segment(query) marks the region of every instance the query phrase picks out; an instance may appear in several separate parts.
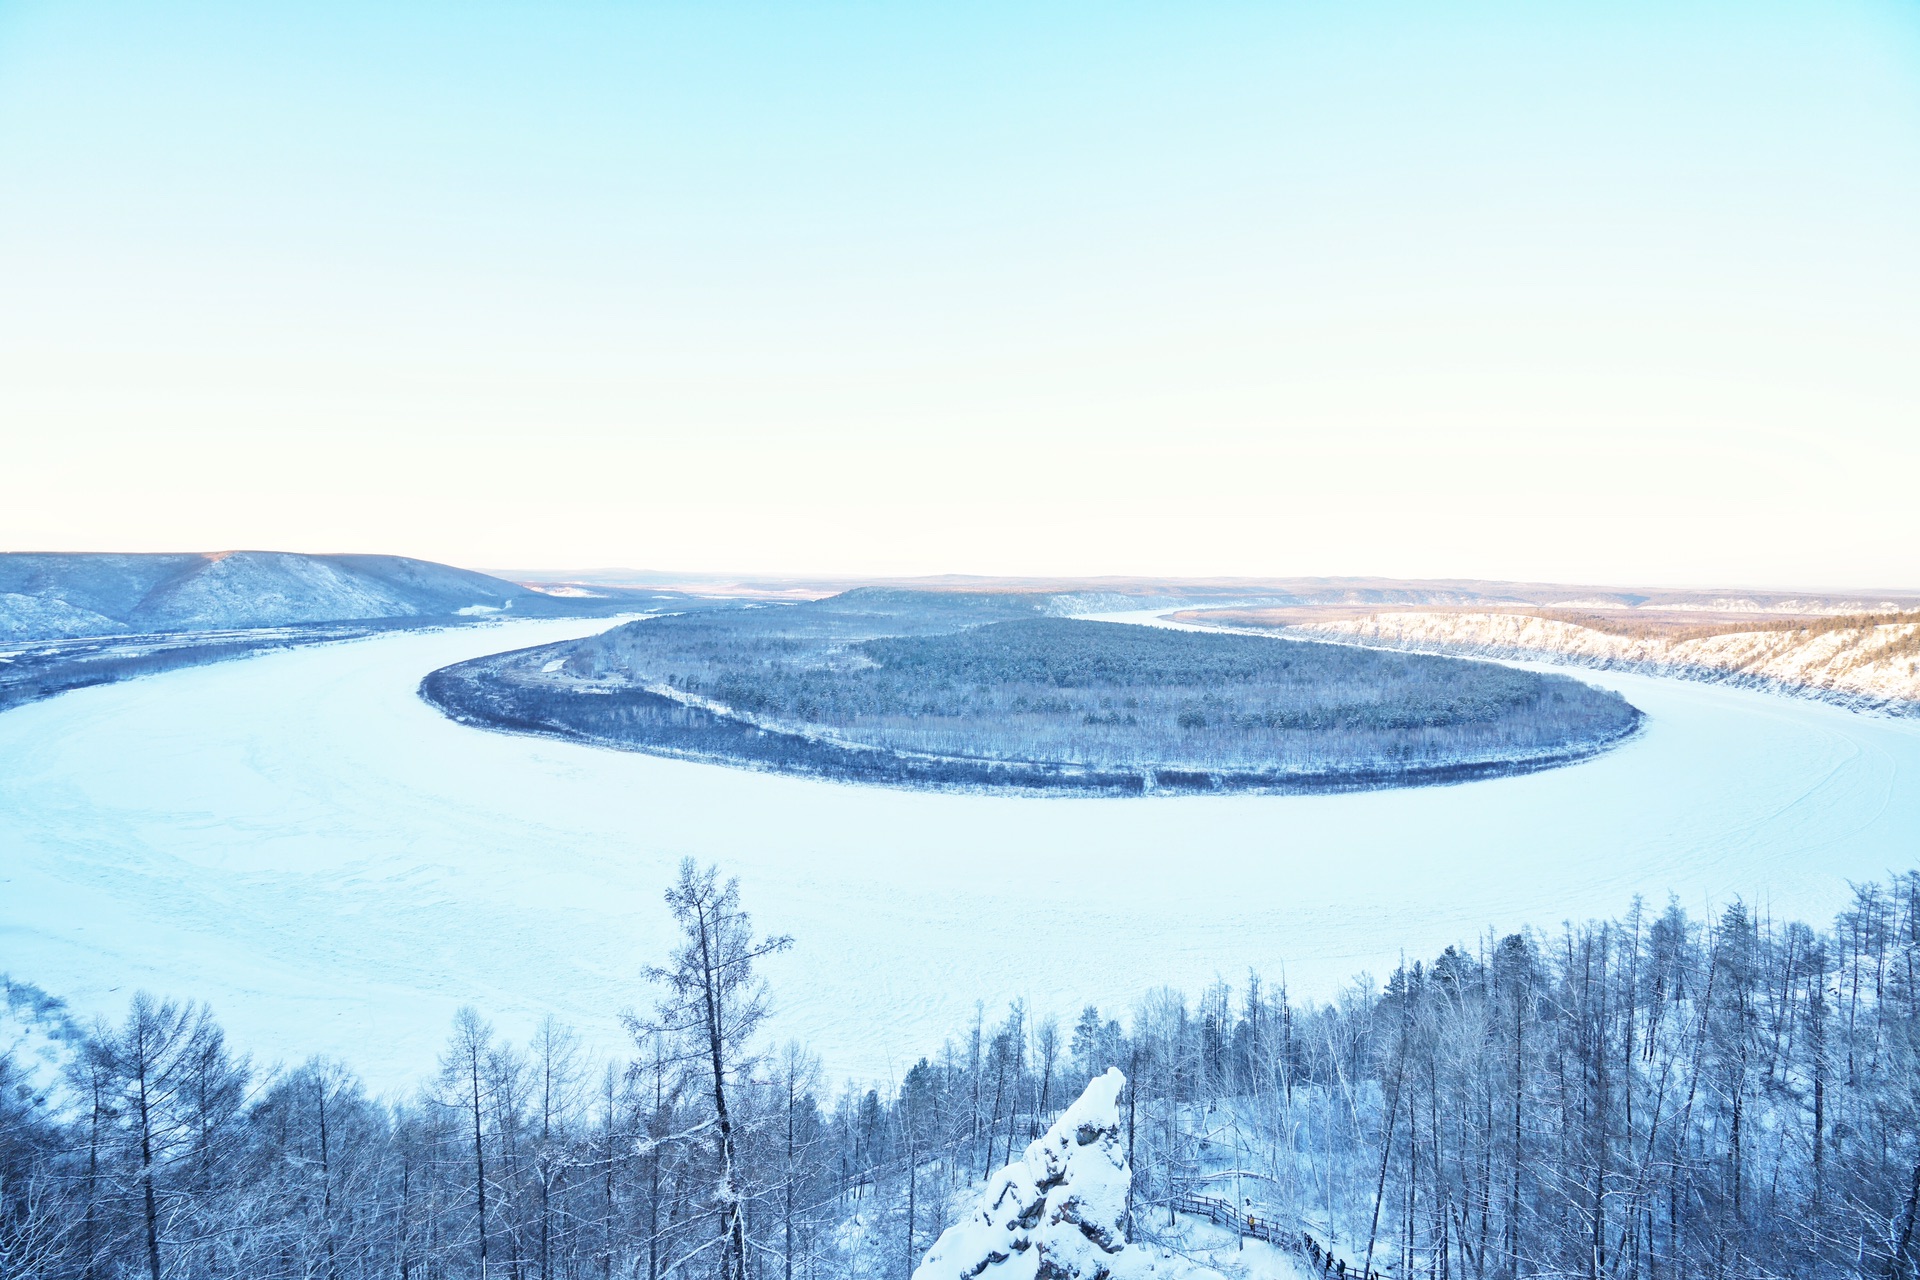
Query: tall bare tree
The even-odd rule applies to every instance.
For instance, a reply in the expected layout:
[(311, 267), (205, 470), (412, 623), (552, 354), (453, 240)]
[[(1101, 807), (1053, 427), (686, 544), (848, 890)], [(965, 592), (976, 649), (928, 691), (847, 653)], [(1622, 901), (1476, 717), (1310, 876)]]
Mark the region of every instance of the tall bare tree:
[(682, 933), (669, 965), (649, 967), (647, 979), (664, 989), (651, 1020), (628, 1016), (627, 1027), (641, 1045), (657, 1033), (670, 1045), (673, 1062), (702, 1075), (712, 1114), (716, 1173), (714, 1197), (720, 1247), (724, 1253), (723, 1280), (747, 1280), (745, 1186), (734, 1114), (729, 1099), (730, 1086), (753, 1065), (752, 1041), (767, 1012), (767, 989), (753, 971), (757, 961), (791, 947), (789, 936), (755, 938), (748, 914), (742, 909), (737, 879), (720, 880), (716, 866), (700, 867), (690, 857), (681, 863), (677, 882), (664, 897)]
[(184, 1116), (184, 1105), (200, 1043), (215, 1032), (205, 1006), (158, 1001), (141, 991), (134, 996), (126, 1022), (102, 1046), (117, 1076), (137, 1168), (146, 1261), (150, 1280), (161, 1280), (163, 1270), (159, 1232), (159, 1181), (163, 1170), (191, 1137)]
[(491, 1060), (493, 1052), (492, 1030), (472, 1007), (463, 1007), (456, 1012), (453, 1035), (441, 1062), (442, 1102), (462, 1112), (473, 1157), (478, 1276), (483, 1280), (489, 1276), (488, 1183), (484, 1123), (490, 1102)]

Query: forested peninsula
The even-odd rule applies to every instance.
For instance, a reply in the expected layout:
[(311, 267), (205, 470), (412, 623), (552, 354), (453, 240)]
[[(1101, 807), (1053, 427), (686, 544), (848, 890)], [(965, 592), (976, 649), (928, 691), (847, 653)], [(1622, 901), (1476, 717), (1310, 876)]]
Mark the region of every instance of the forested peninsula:
[(649, 618), (591, 638), (477, 659), (433, 672), (422, 682), (422, 696), (460, 722), (659, 754), (854, 782), (1044, 793), (1299, 792), (1445, 783), (1538, 770), (1586, 759), (1633, 734), (1642, 715), (1618, 695), (1566, 677), (1467, 660), (1061, 617), (1049, 595), (920, 592), (865, 588), (811, 603)]

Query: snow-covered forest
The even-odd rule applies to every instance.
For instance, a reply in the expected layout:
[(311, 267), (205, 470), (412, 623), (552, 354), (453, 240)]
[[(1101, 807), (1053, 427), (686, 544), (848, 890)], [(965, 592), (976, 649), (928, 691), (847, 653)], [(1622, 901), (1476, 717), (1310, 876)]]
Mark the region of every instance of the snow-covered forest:
[(1912, 1276), (1920, 1260), (1920, 873), (1857, 888), (1852, 905), (1825, 927), (1775, 919), (1736, 902), (1708, 920), (1635, 902), (1620, 917), (1486, 937), (1312, 1004), (1255, 975), (1196, 993), (1148, 991), (1128, 1011), (1087, 1008), (1065, 1021), (1018, 1003), (987, 1005), (942, 1044), (920, 1046), (899, 1079), (838, 1084), (803, 1045), (780, 1042), (776, 1001), (754, 975), (757, 960), (791, 943), (754, 934), (737, 885), (688, 863), (667, 896), (681, 942), (635, 985), (629, 1058), (592, 1061), (556, 1023), (515, 1044), (469, 1008), (452, 1023), (438, 1068), (408, 1097), (371, 1098), (346, 1063), (256, 1064), (225, 1040), (212, 1011), (186, 1000), (137, 995), (118, 1023), (77, 1027), (51, 997), (11, 984), (0, 1078), (0, 1273), (10, 1278), (139, 1276), (904, 1277), (981, 1185), (1110, 1065), (1125, 1071), (1132, 1238), (1170, 1248), (1185, 1240), (1175, 1198), (1208, 1194), (1311, 1238), (1336, 1264), (1398, 1277)]
[(1052, 616), (1074, 603), (1048, 595), (899, 591), (867, 588), (797, 606), (669, 616), (639, 621), (575, 642), (484, 658), (434, 672), (421, 685), (425, 698), (463, 722), (794, 773), (923, 786), (1138, 793), (1150, 790), (1310, 790), (1405, 785), (1522, 772), (1587, 758), (1633, 734), (1642, 718), (1622, 697), (1574, 680), (1492, 664), (1319, 643), (1297, 643)]

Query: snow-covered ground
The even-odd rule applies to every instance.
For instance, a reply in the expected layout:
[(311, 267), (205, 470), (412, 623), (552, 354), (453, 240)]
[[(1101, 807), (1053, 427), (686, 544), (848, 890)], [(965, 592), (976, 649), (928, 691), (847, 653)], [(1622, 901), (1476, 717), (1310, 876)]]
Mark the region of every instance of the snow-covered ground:
[(770, 1033), (811, 1041), (834, 1071), (893, 1078), (966, 1020), (977, 997), (996, 1009), (1015, 996), (1064, 1015), (1079, 998), (1124, 1008), (1149, 985), (1241, 981), (1249, 964), (1309, 995), (1483, 931), (1619, 911), (1634, 892), (1699, 906), (1740, 894), (1779, 913), (1825, 917), (1845, 899), (1846, 881), (1913, 865), (1920, 847), (1920, 725), (1745, 690), (1609, 672), (1582, 677), (1619, 690), (1651, 717), (1644, 736), (1589, 764), (1448, 788), (1300, 797), (1038, 798), (910, 792), (790, 778), (467, 729), (444, 719), (414, 695), (426, 670), (487, 652), (581, 635), (606, 623), (557, 621), (382, 636), (82, 690), (0, 715), (0, 968), (72, 1000), (78, 1013), (117, 1011), (135, 987), (209, 999), (235, 1042), (267, 1057), (326, 1052), (357, 1066), (377, 1088), (401, 1087), (431, 1069), (454, 1008), (470, 1001), (517, 1035), (550, 1009), (606, 1047), (619, 1042), (614, 1013), (648, 998), (637, 971), (663, 955), (669, 921), (659, 896), (682, 855), (718, 860), (738, 874), (760, 925), (798, 940), (770, 969), (779, 1011)]

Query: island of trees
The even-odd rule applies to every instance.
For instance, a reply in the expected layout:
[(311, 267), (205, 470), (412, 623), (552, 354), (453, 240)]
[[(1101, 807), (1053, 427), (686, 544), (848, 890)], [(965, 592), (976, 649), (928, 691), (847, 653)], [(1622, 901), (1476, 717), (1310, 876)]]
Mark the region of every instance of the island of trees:
[(588, 639), (487, 657), (431, 673), (422, 695), (457, 719), (490, 727), (563, 736), (624, 748), (847, 780), (944, 787), (1101, 792), (1345, 789), (1457, 781), (1550, 767), (1589, 757), (1634, 733), (1641, 714), (1615, 694), (1566, 678), (1483, 662), (1051, 616), (1049, 596), (859, 590), (808, 604), (670, 616), (633, 622)]

